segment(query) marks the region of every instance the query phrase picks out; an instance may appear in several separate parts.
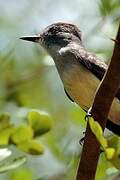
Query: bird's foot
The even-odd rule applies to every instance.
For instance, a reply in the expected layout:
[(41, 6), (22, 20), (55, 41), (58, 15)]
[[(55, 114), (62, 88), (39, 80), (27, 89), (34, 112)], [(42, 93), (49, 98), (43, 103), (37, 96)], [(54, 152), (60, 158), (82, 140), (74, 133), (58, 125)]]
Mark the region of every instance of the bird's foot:
[[(91, 114), (91, 110), (92, 108), (91, 106), (86, 114), (85, 118), (86, 122), (89, 118), (89, 117), (93, 116)], [(79, 143), (81, 144), (79, 145), (83, 145), (85, 136), (84, 134), (84, 137), (80, 139)], [(85, 132), (82, 133), (85, 134)]]
[(86, 114), (85, 118), (86, 122), (89, 118), (89, 117), (93, 116), (91, 114), (91, 111), (92, 107), (90, 107)]
[[(84, 137), (83, 137), (79, 140), (79, 144), (82, 146), (84, 142), (84, 141), (85, 135), (84, 136)], [(84, 135), (85, 133), (84, 131), (83, 133)]]
[(79, 140), (79, 144), (82, 146), (84, 142), (84, 138), (86, 137), (84, 137)]

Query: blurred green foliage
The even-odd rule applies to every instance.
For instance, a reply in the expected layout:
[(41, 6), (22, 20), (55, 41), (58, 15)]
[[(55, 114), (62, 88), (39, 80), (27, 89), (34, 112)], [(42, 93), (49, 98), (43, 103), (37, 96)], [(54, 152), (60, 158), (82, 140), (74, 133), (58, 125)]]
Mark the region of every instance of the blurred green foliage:
[(33, 138), (33, 131), (31, 127), (27, 125), (21, 125), (17, 127), (16, 127), (11, 136), (11, 141), (16, 144), (18, 144), (25, 141), (28, 141)]
[(22, 156), (24, 157), (18, 157), (11, 160), (6, 159), (6, 162), (2, 162), (0, 165), (0, 173), (4, 173), (17, 168), (22, 165), (26, 162), (26, 157)]
[(25, 152), (30, 154), (39, 155), (43, 153), (44, 149), (42, 145), (36, 141), (35, 142), (35, 138), (40, 136), (50, 131), (52, 123), (52, 119), (49, 114), (42, 111), (33, 110), (31, 111), (29, 110), (28, 114), (26, 111), (26, 117), (23, 118), (24, 122), (22, 125), (22, 123), (19, 125), (15, 126), (15, 124), (11, 124), (10, 119), (10, 117), (8, 113), (2, 113), (0, 116), (0, 135), (1, 133), (0, 140), (0, 145), (9, 145), (13, 144), (17, 146), (16, 147)]
[[(6, 145), (6, 146), (10, 145), (14, 145), (20, 150), (26, 153), (33, 155), (39, 155), (43, 154), (44, 150), (44, 149), (43, 145), (36, 141), (35, 137), (39, 137), (41, 134), (45, 134), (47, 132), (51, 129), (51, 117), (47, 113), (34, 110), (30, 111), (29, 112), (24, 120), (25, 120), (24, 124), (19, 124), (21, 125), (16, 126), (10, 122), (10, 115), (7, 113), (1, 113), (0, 116), (0, 144), (1, 146)], [(12, 161), (6, 158), (11, 155), (11, 158), (13, 155), (11, 150), (5, 149), (1, 147), (0, 150), (1, 155), (0, 162), (0, 173), (6, 172), (17, 168), (25, 163), (26, 159), (26, 157), (18, 157), (12, 160)], [(37, 129), (36, 130), (35, 125), (37, 125)], [(4, 159), (6, 159), (6, 162), (4, 162)], [(27, 119), (27, 123), (25, 123), (26, 121)]]
[[(37, 45), (30, 43), (20, 41), (18, 37), (25, 35), (34, 34), (53, 22), (64, 21), (71, 22), (78, 25), (82, 31), (84, 45), (90, 50), (94, 52), (101, 58), (107, 62), (109, 60), (112, 53), (113, 43), (110, 39), (115, 37), (117, 31), (119, 16), (120, 18), (120, 4), (119, 0), (95, 0), (91, 1), (77, 0), (73, 1), (63, 0), (59, 1), (51, 0), (45, 0), (37, 1), (27, 0), (15, 1), (17, 0), (6, 1), (0, 0), (0, 25), (1, 23), (0, 33), (0, 113), (6, 112), (10, 115), (5, 115), (2, 119), (0, 126), (1, 135), (0, 140), (1, 144), (8, 144), (11, 134), (13, 126), (19, 130), (21, 126), (24, 126), (30, 125), (34, 130), (30, 130), (27, 126), (29, 132), (27, 136), (29, 140), (17, 145), (24, 151), (19, 150), (15, 145), (10, 145), (10, 149), (12, 153), (12, 158), (22, 155), (26, 155), (23, 151), (28, 152), (27, 153), (27, 163), (15, 170), (0, 175), (0, 180), (16, 180), (23, 179), (60, 180), (71, 180), (75, 179), (76, 171), (82, 147), (79, 145), (79, 141), (83, 136), (84, 129), (86, 124), (84, 121), (85, 114), (82, 109), (69, 101), (65, 95), (64, 90), (53, 63), (50, 57)], [(31, 109), (36, 109), (47, 112), (53, 117), (52, 130), (40, 137), (38, 135), (38, 128), (41, 123), (39, 120), (36, 127), (36, 118), (30, 118), (30, 116), (26, 122), (26, 117)], [(113, 164), (107, 161), (102, 153), (97, 170), (96, 179), (97, 180), (111, 179), (116, 177), (119, 172), (116, 168), (113, 167)], [(26, 138), (27, 134), (20, 135), (18, 130), (18, 134), (13, 136), (14, 142), (20, 138)], [(51, 127), (51, 119), (50, 124), (46, 123), (45, 127), (39, 132), (47, 132)], [(28, 155), (28, 153), (43, 152), (43, 145), (45, 152), (40, 156)], [(117, 142), (114, 148), (116, 148), (119, 143)], [(30, 131), (34, 131), (33, 135)], [(24, 127), (22, 131), (26, 128)]]
[(52, 127), (52, 119), (46, 112), (36, 111), (37, 110), (33, 110), (29, 112), (28, 115), (28, 121), (31, 127), (34, 131), (34, 136), (39, 136), (49, 131)]
[(25, 169), (21, 169), (16, 171), (11, 175), (10, 180), (24, 180), (22, 179), (29, 180), (33, 180), (33, 176), (30, 170)]
[(120, 1), (118, 0), (109, 0), (111, 1), (105, 0), (101, 0), (99, 4), (99, 6), (100, 12), (103, 17), (109, 16), (113, 16), (116, 12), (116, 11), (120, 9)]

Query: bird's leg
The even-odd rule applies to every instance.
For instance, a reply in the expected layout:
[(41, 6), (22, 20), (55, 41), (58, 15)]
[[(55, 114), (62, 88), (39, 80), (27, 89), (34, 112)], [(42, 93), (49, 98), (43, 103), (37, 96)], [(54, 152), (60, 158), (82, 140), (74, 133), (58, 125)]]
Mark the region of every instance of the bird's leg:
[[(91, 118), (91, 111), (92, 107), (90, 107), (86, 114), (85, 118), (86, 122), (89, 118), (90, 116)], [(85, 136), (85, 132), (83, 132), (84, 136), (84, 137), (81, 138), (79, 142), (81, 146), (82, 144), (83, 146)]]
[(93, 116), (91, 115), (91, 111), (92, 107), (90, 107), (87, 112), (85, 116), (85, 118), (86, 122), (89, 118), (89, 117)]
[[(92, 107), (90, 107), (87, 112), (85, 118), (85, 120), (88, 120), (90, 116), (91, 117), (92, 117), (91, 112)], [(80, 141), (80, 145), (82, 145), (84, 140), (84, 136)], [(104, 152), (103, 149), (100, 148), (100, 154)], [(85, 135), (85, 132), (84, 133)]]

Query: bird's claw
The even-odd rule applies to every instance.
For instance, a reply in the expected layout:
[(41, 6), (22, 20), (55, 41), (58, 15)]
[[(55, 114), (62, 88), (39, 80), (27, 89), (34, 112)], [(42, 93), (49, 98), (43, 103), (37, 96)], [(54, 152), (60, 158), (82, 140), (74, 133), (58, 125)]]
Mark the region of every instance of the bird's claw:
[(84, 137), (79, 140), (79, 144), (82, 146), (84, 142), (84, 138), (86, 137)]
[(93, 116), (91, 114), (91, 109), (93, 108), (90, 107), (85, 116), (85, 118), (86, 122), (89, 118), (89, 117)]
[[(85, 136), (83, 137), (79, 140), (79, 144), (82, 146), (83, 145)], [(85, 132), (82, 133), (85, 134)]]

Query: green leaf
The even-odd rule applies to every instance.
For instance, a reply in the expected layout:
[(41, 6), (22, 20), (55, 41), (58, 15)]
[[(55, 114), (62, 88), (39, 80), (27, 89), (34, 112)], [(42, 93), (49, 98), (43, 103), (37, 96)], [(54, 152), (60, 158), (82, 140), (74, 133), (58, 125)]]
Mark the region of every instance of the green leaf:
[(120, 137), (118, 136), (114, 136), (116, 135), (109, 137), (108, 141), (108, 145), (114, 148), (115, 150), (115, 154), (111, 160), (110, 158), (110, 162), (114, 165), (113, 166), (120, 170)]
[(25, 169), (19, 169), (21, 170), (17, 170), (14, 172), (13, 173), (10, 179), (11, 180), (33, 180), (33, 178), (31, 170)]
[(39, 136), (49, 131), (52, 127), (52, 120), (51, 116), (47, 113), (42, 111), (33, 110), (29, 112), (28, 115), (28, 121), (31, 127), (33, 128), (35, 136)]
[(94, 121), (93, 117), (92, 119), (91, 117), (89, 120), (90, 127), (92, 131), (96, 137), (97, 139), (100, 143), (103, 148), (103, 149), (105, 153), (105, 155), (107, 159), (108, 160), (118, 169), (120, 170), (120, 137), (116, 136), (113, 136), (107, 141), (104, 136), (103, 133), (102, 129), (98, 122)]
[(11, 127), (6, 128), (0, 131), (0, 145), (8, 145), (9, 143), (10, 137), (14, 130), (14, 126), (11, 125)]
[(109, 148), (111, 147), (107, 148), (106, 147), (105, 152), (106, 158), (109, 160), (114, 158), (115, 154), (115, 149), (113, 148)]
[(115, 149), (117, 154), (120, 154), (120, 137), (115, 135), (108, 138), (108, 144), (109, 146), (114, 148)]
[(107, 140), (105, 139), (104, 135), (100, 135), (102, 136), (98, 137), (98, 141), (99, 141), (103, 149), (105, 150), (108, 146)]
[(99, 136), (103, 134), (103, 131), (101, 127), (97, 121), (95, 121), (91, 116), (89, 119), (89, 122), (92, 132), (94, 132), (94, 133), (99, 135)]
[(24, 141), (27, 141), (33, 138), (33, 131), (31, 127), (27, 125), (21, 125), (16, 128), (15, 129), (12, 135), (11, 136), (11, 141), (16, 144), (18, 144)]
[(108, 146), (107, 140), (105, 139), (102, 128), (98, 122), (97, 121), (93, 121), (95, 120), (91, 117), (90, 119), (89, 117), (89, 121), (90, 127), (93, 133), (96, 137), (99, 142), (103, 148), (104, 149), (106, 149)]
[(28, 141), (26, 143), (26, 141), (19, 144), (18, 145), (17, 147), (21, 150), (27, 153), (34, 155), (39, 155), (43, 154), (44, 150), (43, 146), (41, 144), (34, 140), (30, 140)]
[(12, 154), (12, 153), (9, 149), (5, 148), (1, 148), (3, 149), (0, 149), (0, 162), (4, 160)]
[(120, 169), (120, 155), (117, 154), (113, 159), (110, 159), (110, 161), (114, 167), (116, 167), (119, 171)]
[(10, 126), (11, 125), (10, 122), (10, 115), (7, 113), (1, 113), (0, 116), (0, 130), (1, 130)]
[(11, 161), (11, 160), (6, 162), (6, 163), (0, 165), (0, 173), (6, 172), (7, 171), (12, 170), (19, 167), (20, 166), (26, 162), (26, 157), (19, 157), (17, 158), (16, 158)]

